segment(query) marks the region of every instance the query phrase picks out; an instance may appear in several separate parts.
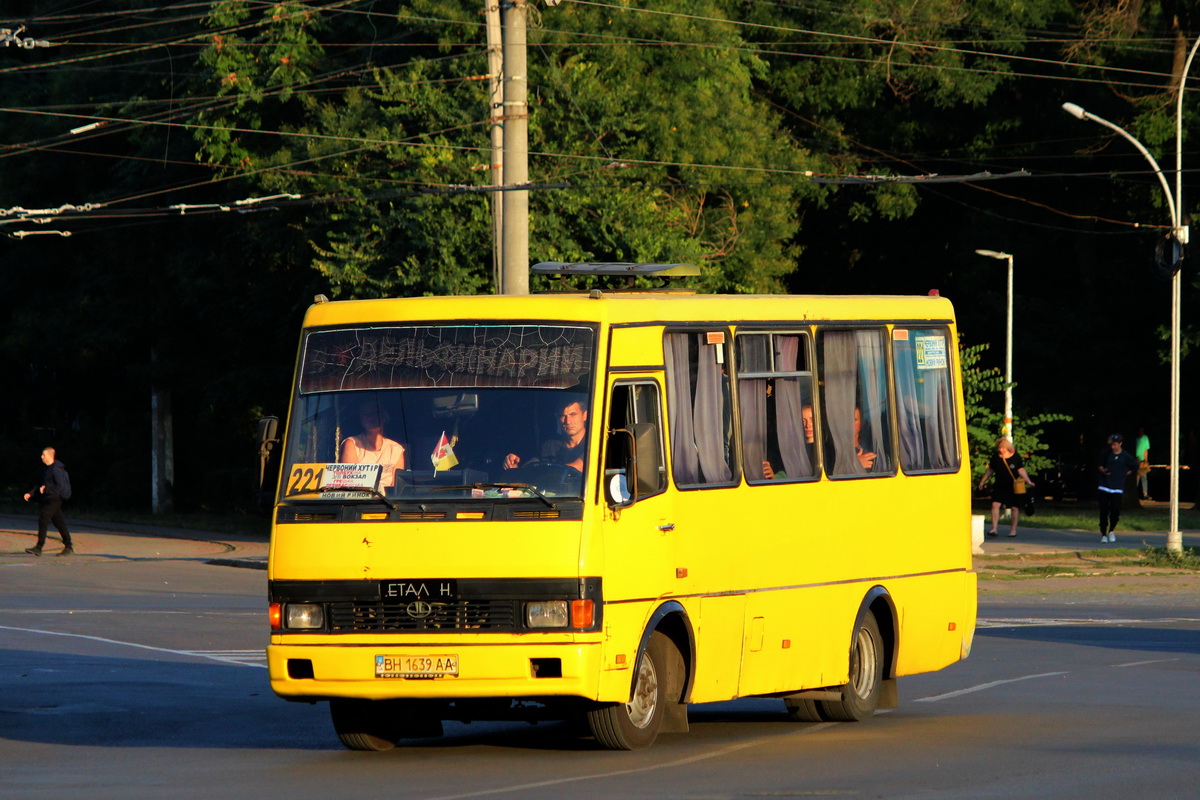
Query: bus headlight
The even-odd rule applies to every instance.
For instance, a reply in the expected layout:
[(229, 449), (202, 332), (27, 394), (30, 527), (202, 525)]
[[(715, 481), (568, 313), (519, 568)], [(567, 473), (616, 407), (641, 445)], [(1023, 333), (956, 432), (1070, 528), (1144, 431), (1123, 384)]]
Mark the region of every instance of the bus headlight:
[(286, 606), (285, 619), (285, 627), (289, 629), (318, 629), (324, 627), (324, 613), (321, 605), (312, 603), (290, 603)]
[(556, 600), (554, 601), (536, 601), (528, 602), (525, 606), (525, 621), (528, 628), (567, 628), (569, 618), (568, 613), (568, 603), (564, 600)]

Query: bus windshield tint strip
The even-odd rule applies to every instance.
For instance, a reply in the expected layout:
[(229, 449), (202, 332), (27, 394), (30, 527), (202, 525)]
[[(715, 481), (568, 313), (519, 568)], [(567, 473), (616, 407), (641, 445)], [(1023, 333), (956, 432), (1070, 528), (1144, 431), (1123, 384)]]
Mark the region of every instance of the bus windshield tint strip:
[(592, 370), (595, 337), (591, 328), (536, 325), (500, 325), (496, 326), (443, 326), (360, 328), (311, 332), (306, 341), (300, 381), (301, 394), (325, 391), (401, 388), (452, 388), (503, 387), (568, 388), (578, 385)]

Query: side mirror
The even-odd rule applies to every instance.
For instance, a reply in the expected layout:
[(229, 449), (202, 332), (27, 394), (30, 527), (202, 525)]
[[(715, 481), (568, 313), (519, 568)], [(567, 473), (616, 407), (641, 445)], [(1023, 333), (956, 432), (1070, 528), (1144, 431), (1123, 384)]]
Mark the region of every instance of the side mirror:
[(260, 511), (268, 511), (271, 504), (274, 486), (279, 466), (278, 451), (279, 437), (278, 439), (279, 419), (272, 416), (259, 419), (256, 438), (258, 443), (258, 484), (256, 492), (256, 505)]
[(657, 426), (652, 423), (635, 423), (629, 426), (634, 442), (632, 453), (632, 460), (638, 468), (632, 472), (636, 488), (636, 493), (639, 497), (656, 493), (662, 489), (662, 476), (658, 470), (661, 463), (660, 442)]
[(605, 489), (609, 505), (614, 508), (632, 505), (642, 497), (660, 492), (662, 477), (659, 471), (660, 460), (660, 448), (657, 426), (651, 423), (633, 423), (628, 428), (609, 431), (608, 448), (610, 453), (609, 466), (606, 470), (606, 482)]

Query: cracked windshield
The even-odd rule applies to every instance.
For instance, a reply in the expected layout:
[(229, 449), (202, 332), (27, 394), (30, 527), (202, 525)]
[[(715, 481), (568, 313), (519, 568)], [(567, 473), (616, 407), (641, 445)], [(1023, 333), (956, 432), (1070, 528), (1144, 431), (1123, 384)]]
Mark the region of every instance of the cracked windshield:
[(373, 500), (380, 496), (400, 502), (455, 500), (475, 498), (581, 497), (590, 433), (588, 402), (594, 362), (594, 332), (591, 328), (537, 325), (485, 325), (357, 328), (310, 332), (304, 345), (294, 419), (290, 421), (281, 491), (287, 500)]

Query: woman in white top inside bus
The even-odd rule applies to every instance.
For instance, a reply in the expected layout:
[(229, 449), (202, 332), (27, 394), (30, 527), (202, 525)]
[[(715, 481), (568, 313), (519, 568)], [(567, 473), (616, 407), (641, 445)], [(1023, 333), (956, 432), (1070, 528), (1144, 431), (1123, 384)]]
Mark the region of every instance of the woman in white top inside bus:
[(382, 427), (388, 420), (388, 415), (374, 402), (365, 400), (360, 407), (359, 418), (364, 432), (346, 438), (342, 444), (340, 459), (342, 463), (357, 463), (378, 464), (382, 466), (380, 489), (393, 486), (395, 482), (395, 470), (405, 468), (405, 448), (397, 442), (384, 436)]

